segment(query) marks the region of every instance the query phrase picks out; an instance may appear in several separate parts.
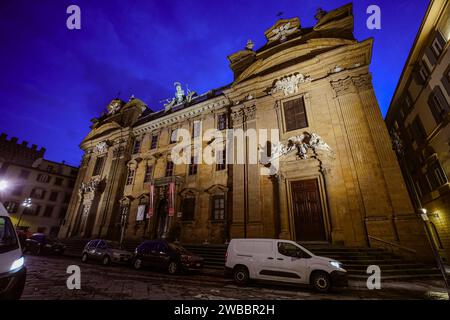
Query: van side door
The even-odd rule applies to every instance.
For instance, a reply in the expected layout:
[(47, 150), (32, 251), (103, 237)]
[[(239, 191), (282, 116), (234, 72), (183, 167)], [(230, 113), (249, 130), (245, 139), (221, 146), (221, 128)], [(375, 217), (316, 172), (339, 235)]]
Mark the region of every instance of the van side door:
[(307, 259), (310, 259), (309, 255), (305, 252), (298, 246), (290, 242), (281, 241), (277, 241), (276, 254), (276, 264), (277, 276), (280, 281), (287, 282), (304, 283), (308, 283), (307, 274)]

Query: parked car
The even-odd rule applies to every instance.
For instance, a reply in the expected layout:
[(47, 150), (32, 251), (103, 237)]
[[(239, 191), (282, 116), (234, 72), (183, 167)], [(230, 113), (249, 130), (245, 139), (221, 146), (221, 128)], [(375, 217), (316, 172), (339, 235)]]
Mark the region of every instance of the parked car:
[(20, 243), (15, 230), (8, 214), (2, 203), (0, 203), (0, 299), (18, 299), (21, 297), (24, 287), (26, 279), (26, 268), (24, 264), (24, 260)]
[(242, 285), (247, 283), (251, 279), (273, 281), (298, 284), (307, 284), (312, 286), (316, 290), (320, 292), (327, 292), (332, 287), (347, 286), (347, 271), (343, 268), (341, 263), (333, 259), (315, 255), (294, 241), (275, 239), (234, 239), (230, 241), (226, 254), (225, 271), (226, 275), (232, 275), (236, 283)]
[(164, 240), (148, 240), (140, 244), (136, 249), (134, 254), (133, 265), (135, 269), (140, 269), (144, 267), (149, 267), (166, 270), (170, 274), (174, 274), (183, 271), (201, 270), (203, 266), (203, 258), (191, 253), (181, 246), (177, 244), (168, 242)]
[(54, 254), (61, 255), (65, 252), (65, 247), (58, 239), (51, 236), (46, 235), (42, 233), (34, 233), (30, 238), (26, 239), (24, 252), (28, 251), (37, 255), (46, 254)]
[(117, 263), (129, 263), (133, 257), (132, 253), (125, 250), (120, 246), (118, 242), (106, 240), (99, 239), (95, 239), (88, 242), (84, 248), (82, 253), (81, 260), (86, 263), (90, 260), (99, 261), (104, 265), (108, 265), (112, 262)]

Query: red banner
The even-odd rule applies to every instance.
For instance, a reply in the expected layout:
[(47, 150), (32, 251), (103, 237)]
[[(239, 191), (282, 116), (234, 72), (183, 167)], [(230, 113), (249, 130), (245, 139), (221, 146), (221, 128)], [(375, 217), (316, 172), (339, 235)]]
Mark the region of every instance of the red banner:
[(169, 184), (168, 197), (168, 214), (171, 218), (174, 214), (175, 210), (174, 205), (175, 207), (175, 200), (174, 202), (175, 194), (175, 184), (174, 182), (170, 182)]
[(149, 196), (149, 206), (147, 216), (148, 219), (152, 217), (154, 212), (154, 185), (152, 184), (150, 184), (149, 189), (150, 189)]

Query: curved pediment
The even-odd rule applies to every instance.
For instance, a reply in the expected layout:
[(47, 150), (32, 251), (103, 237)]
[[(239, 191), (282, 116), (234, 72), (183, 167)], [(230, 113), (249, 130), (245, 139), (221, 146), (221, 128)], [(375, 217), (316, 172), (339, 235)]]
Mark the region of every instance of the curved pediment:
[(302, 57), (306, 57), (314, 51), (321, 51), (321, 53), (329, 49), (331, 50), (339, 46), (354, 44), (355, 41), (343, 39), (331, 38), (323, 38), (321, 39), (312, 39), (303, 44), (298, 45), (273, 54), (265, 58), (260, 57), (252, 64), (236, 79), (235, 83), (238, 83), (250, 77), (261, 73), (269, 69), (287, 62), (294, 59), (298, 59)]
[(121, 129), (121, 126), (116, 122), (112, 121), (104, 124), (97, 128), (95, 128), (83, 139), (82, 144), (88, 141), (97, 137), (105, 134), (118, 129)]

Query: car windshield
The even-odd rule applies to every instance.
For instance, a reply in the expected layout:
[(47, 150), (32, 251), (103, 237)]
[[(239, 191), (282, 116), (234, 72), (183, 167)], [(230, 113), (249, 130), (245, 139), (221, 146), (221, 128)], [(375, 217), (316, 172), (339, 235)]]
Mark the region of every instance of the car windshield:
[(187, 250), (181, 246), (174, 244), (169, 244), (169, 246), (171, 249), (176, 251), (180, 253), (187, 253)]
[(0, 217), (0, 253), (3, 253), (14, 250), (19, 248), (18, 241), (12, 224), (9, 218), (5, 217)]
[(109, 248), (114, 249), (122, 249), (119, 243), (119, 242), (112, 241), (108, 241), (107, 243)]

